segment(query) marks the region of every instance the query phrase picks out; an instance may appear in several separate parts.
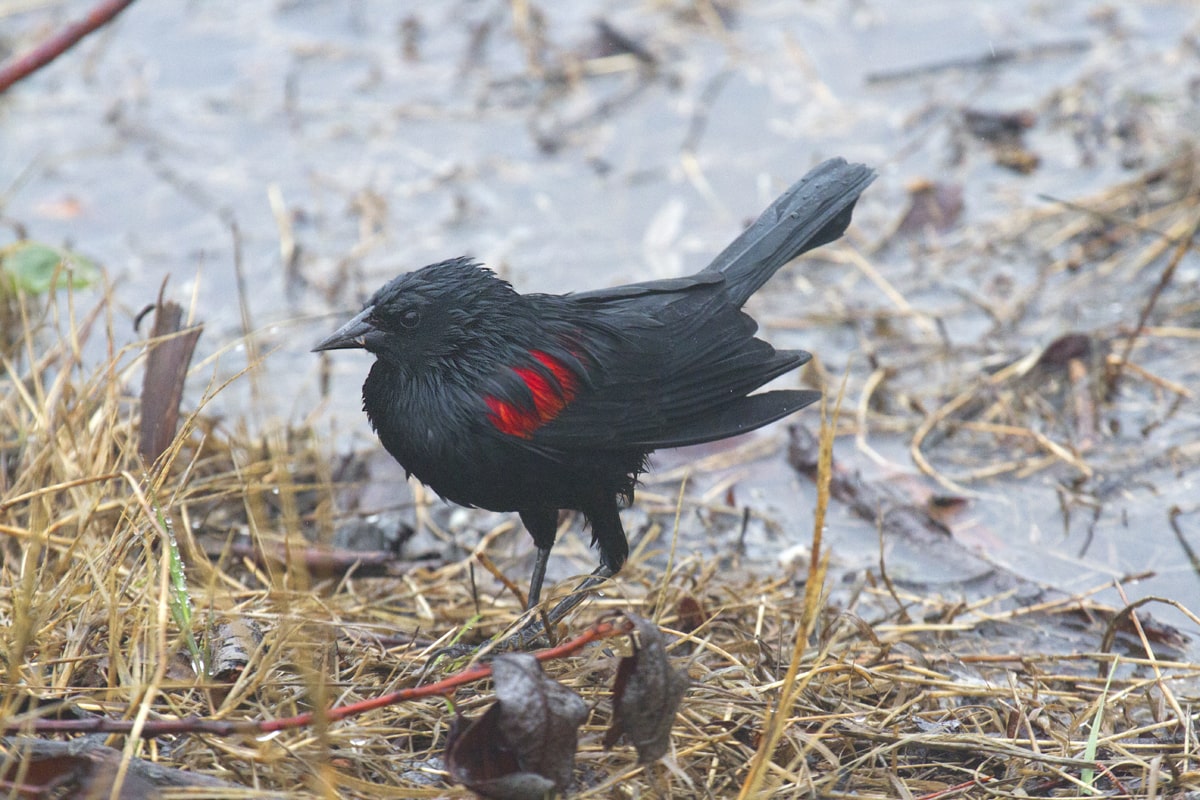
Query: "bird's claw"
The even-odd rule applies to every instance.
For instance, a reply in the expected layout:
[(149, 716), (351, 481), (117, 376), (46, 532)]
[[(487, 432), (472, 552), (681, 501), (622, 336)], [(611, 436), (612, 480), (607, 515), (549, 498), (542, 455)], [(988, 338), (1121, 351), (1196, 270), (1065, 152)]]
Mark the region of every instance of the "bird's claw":
[(492, 656), (508, 652), (521, 652), (550, 644), (544, 632), (542, 621), (536, 618), (529, 621), (515, 632), (499, 640), (495, 639), (479, 644), (457, 643), (440, 648), (431, 653), (427, 661), (426, 672), (443, 664), (449, 665), (450, 671), (455, 671), (475, 660), (489, 660)]

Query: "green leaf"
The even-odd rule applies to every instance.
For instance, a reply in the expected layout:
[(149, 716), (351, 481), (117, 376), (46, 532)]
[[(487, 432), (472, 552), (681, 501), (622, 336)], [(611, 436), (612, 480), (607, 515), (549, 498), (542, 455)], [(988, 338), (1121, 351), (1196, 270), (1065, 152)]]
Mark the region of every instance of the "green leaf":
[(90, 260), (76, 253), (33, 241), (25, 240), (0, 250), (0, 273), (4, 273), (8, 285), (29, 294), (45, 294), (56, 288), (61, 288), (69, 285), (73, 288), (88, 288), (100, 280), (100, 269)]

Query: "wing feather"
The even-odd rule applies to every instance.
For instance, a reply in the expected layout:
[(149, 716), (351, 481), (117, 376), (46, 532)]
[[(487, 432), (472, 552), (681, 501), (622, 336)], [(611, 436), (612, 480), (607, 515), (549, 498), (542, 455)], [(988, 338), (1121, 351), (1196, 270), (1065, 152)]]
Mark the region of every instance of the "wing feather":
[(779, 351), (753, 335), (758, 325), (731, 301), (720, 273), (702, 273), (698, 276), (639, 284), (558, 298), (568, 305), (546, 321), (556, 331), (566, 353), (554, 353), (578, 375), (577, 393), (554, 417), (530, 432), (525, 444), (543, 453), (594, 448), (609, 450), (651, 449), (705, 442), (747, 431), (806, 406), (819, 396), (812, 392), (782, 391), (751, 394), (765, 384), (810, 359), (804, 351)]

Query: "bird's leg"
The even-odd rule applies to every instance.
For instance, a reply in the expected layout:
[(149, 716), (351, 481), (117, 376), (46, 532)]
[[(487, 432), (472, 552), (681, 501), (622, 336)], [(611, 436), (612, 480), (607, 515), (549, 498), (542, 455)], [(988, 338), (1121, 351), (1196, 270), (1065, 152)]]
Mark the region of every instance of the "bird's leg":
[[(502, 652), (526, 649), (534, 644), (544, 635), (545, 625), (555, 625), (589, 596), (590, 590), (617, 574), (627, 557), (628, 547), (615, 498), (608, 498), (608, 502), (601, 505), (593, 512), (585, 512), (592, 526), (594, 543), (599, 546), (601, 564), (567, 596), (560, 601), (543, 616), (534, 616), (517, 631), (494, 646), (491, 652)], [(531, 580), (527, 612), (538, 604), (549, 554), (557, 532), (557, 509), (520, 512), (521, 519), (534, 540), (538, 551)], [(449, 656), (456, 658), (473, 654), (476, 647), (459, 645), (439, 650), (434, 657)]]
[[(544, 624), (552, 627), (589, 596), (591, 590), (615, 574), (606, 566), (602, 564), (590, 575), (579, 583), (571, 594), (562, 599), (544, 615), (532, 617), (518, 630), (490, 648), (490, 652), (497, 653), (523, 651), (539, 643), (545, 632)], [(441, 657), (448, 657), (454, 659), (473, 656), (480, 647), (473, 645), (459, 644), (436, 650), (431, 659), (431, 663)]]
[(615, 497), (609, 495), (591, 510), (584, 512), (591, 524), (593, 535), (593, 545), (598, 547), (600, 554), (600, 565), (593, 575), (605, 577), (613, 577), (619, 572), (628, 556), (629, 551), (627, 538), (620, 518), (619, 507)]
[(537, 606), (540, 600), (540, 595), (549, 556), (551, 551), (550, 547), (538, 547), (533, 571), (530, 581), (529, 591), (525, 610), (527, 611)]
[(628, 555), (628, 542), (620, 518), (618, 505), (613, 497), (606, 497), (593, 511), (585, 512), (592, 526), (593, 542), (600, 549), (600, 565), (567, 596), (551, 609), (546, 616), (547, 624), (555, 624), (579, 604), (587, 595), (588, 591), (619, 572)]
[(579, 583), (569, 595), (557, 603), (545, 616), (548, 623), (552, 625), (558, 622), (585, 599), (588, 595), (590, 590), (599, 585), (616, 574), (614, 570), (602, 564), (589, 576)]
[[(628, 545), (615, 499), (609, 497), (592, 512), (585, 512), (592, 526), (594, 543), (599, 546), (601, 564), (566, 597), (560, 601), (542, 618), (534, 618), (501, 644), (498, 649), (523, 649), (543, 634), (544, 625), (553, 626), (589, 596), (590, 590), (617, 574), (628, 556)], [(534, 584), (540, 591), (541, 581), (545, 567), (543, 552), (539, 550), (530, 592), (530, 600), (527, 610), (535, 606), (538, 598), (534, 593)]]
[(518, 630), (496, 646), (495, 650), (499, 652), (524, 650), (537, 642), (544, 634), (546, 626), (554, 626), (577, 606), (590, 596), (592, 589), (616, 574), (603, 564), (586, 578), (580, 582), (570, 594), (561, 600), (556, 605), (543, 615), (533, 617)]
[[(542, 508), (518, 512), (523, 524), (535, 543), (537, 551), (526, 604), (527, 613), (538, 605), (551, 550), (557, 536), (558, 510), (553, 508)], [(519, 649), (524, 641), (533, 642), (542, 631), (542, 625), (535, 619), (524, 626), (517, 634), (499, 643), (493, 649), (497, 652)], [(473, 645), (457, 644), (437, 650), (431, 658), (431, 665), (442, 658), (456, 659), (474, 655), (478, 647)], [(528, 628), (533, 632), (524, 639), (516, 638)]]
[(526, 610), (533, 609), (539, 602), (549, 556), (557, 535), (558, 519), (558, 510), (553, 508), (520, 511), (520, 518), (538, 549), (530, 584), (526, 606)]

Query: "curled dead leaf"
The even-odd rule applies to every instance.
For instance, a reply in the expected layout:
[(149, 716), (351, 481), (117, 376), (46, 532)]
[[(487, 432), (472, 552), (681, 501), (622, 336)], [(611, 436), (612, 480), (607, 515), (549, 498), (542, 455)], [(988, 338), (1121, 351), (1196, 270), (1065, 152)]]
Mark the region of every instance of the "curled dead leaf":
[(453, 779), (484, 797), (500, 800), (538, 800), (563, 789), (571, 783), (579, 727), (587, 716), (587, 706), (576, 693), (546, 676), (537, 660), (530, 654), (516, 653), (498, 656), (493, 663), (497, 702), (478, 719), (454, 726), (448, 745), (447, 766)]
[(612, 747), (622, 736), (637, 749), (639, 763), (647, 763), (663, 756), (669, 748), (670, 732), (681, 700), (689, 685), (687, 674), (673, 668), (667, 655), (661, 632), (652, 622), (633, 615), (626, 615), (635, 625), (634, 653), (620, 661), (613, 690), (613, 721), (604, 738), (605, 748)]

